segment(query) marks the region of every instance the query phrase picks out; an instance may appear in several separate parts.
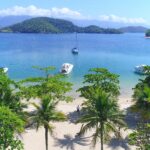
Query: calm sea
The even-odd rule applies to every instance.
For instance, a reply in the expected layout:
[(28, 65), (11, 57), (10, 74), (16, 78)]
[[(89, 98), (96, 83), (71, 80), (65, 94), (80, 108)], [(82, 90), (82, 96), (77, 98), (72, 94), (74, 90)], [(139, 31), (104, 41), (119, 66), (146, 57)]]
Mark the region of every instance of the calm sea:
[(0, 34), (0, 65), (8, 67), (9, 69), (8, 75), (13, 79), (17, 80), (25, 78), (31, 76), (35, 76), (42, 75), (40, 72), (32, 68), (32, 66), (55, 66), (56, 68), (55, 73), (59, 72), (61, 66), (64, 62), (68, 62), (74, 64), (74, 68), (71, 74), (65, 78), (67, 80), (73, 82), (76, 87), (80, 86), (83, 80), (83, 75), (87, 73), (89, 68), (96, 67), (104, 67), (108, 69), (112, 72), (120, 75), (120, 82), (122, 94), (127, 95), (131, 94), (133, 88), (137, 82), (140, 77), (133, 72), (135, 66), (141, 64), (150, 64), (150, 40), (144, 38), (144, 34), (122, 34), (118, 35), (90, 34), (78, 34), (79, 55), (72, 55), (71, 50), (75, 45), (75, 34)]

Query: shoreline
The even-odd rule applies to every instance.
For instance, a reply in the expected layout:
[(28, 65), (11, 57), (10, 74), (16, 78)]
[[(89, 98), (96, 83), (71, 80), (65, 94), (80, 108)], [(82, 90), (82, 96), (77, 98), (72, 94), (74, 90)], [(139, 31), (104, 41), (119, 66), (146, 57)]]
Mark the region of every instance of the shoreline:
[[(80, 138), (76, 137), (76, 133), (80, 131), (81, 124), (74, 124), (75, 121), (78, 117), (78, 113), (77, 115), (76, 108), (77, 106), (82, 104), (84, 98), (78, 97), (79, 98), (74, 98), (74, 99), (71, 103), (61, 102), (59, 103), (57, 109), (63, 112), (68, 116), (68, 120), (64, 122), (60, 122), (54, 123), (53, 124), (55, 127), (54, 131), (54, 135), (52, 136), (49, 135), (49, 141), (48, 139), (49, 145), (49, 150), (60, 150), (58, 149), (67, 150), (82, 150), (84, 149), (89, 150), (91, 149), (90, 144), (90, 137), (92, 133), (92, 131), (87, 133), (84, 137)], [(44, 150), (45, 148), (44, 132), (44, 128), (42, 127), (37, 131), (37, 133), (35, 129), (26, 129), (25, 133), (22, 136), (22, 138), (24, 145), (25, 150)], [(124, 147), (128, 147), (132, 150), (136, 148), (132, 146), (128, 146), (126, 138), (126, 136), (133, 130), (129, 129), (125, 130), (127, 131), (121, 131), (123, 136), (123, 140), (119, 141), (121, 140), (112, 139), (110, 143), (104, 145), (104, 149), (109, 150), (113, 150), (115, 145), (115, 150), (122, 150), (127, 149)], [(127, 110), (133, 103), (130, 97), (126, 96), (127, 97), (123, 97), (123, 95), (120, 95), (118, 102), (121, 110)], [(94, 150), (98, 150), (100, 146), (100, 143), (98, 142)], [(34, 101), (38, 102), (38, 99)], [(30, 110), (33, 108), (29, 108)]]

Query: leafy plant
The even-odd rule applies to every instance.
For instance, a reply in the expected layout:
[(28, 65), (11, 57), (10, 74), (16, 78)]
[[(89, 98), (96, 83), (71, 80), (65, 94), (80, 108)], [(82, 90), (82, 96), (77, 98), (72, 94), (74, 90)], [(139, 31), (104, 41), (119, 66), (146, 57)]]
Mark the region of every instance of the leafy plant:
[(25, 113), (23, 112), (23, 108), (24, 108), (27, 106), (21, 102), (22, 96), (20, 93), (21, 85), (17, 82), (13, 80), (10, 79), (6, 73), (4, 73), (1, 69), (0, 71), (0, 106), (6, 106), (10, 108), (13, 112), (15, 112), (19, 115), (23, 117), (25, 117)]
[(14, 150), (21, 150), (23, 149), (23, 145), (21, 141), (17, 138), (16, 134), (19, 134), (24, 131), (24, 123), (16, 113), (12, 112), (9, 108), (4, 106), (0, 106), (0, 149), (3, 150), (9, 149)]
[(146, 123), (139, 123), (136, 130), (129, 135), (129, 144), (137, 146), (137, 149), (142, 150), (149, 150), (150, 148), (150, 124)]
[(83, 97), (87, 96), (82, 94), (84, 94), (84, 91), (88, 90), (88, 87), (89, 89), (92, 85), (95, 88), (99, 87), (107, 93), (109, 93), (111, 96), (116, 97), (118, 96), (120, 92), (119, 91), (120, 87), (119, 86), (119, 76), (108, 71), (107, 69), (103, 68), (93, 68), (89, 70), (89, 74), (86, 74), (84, 77), (84, 82), (82, 82), (86, 84), (86, 86), (84, 86), (77, 91), (80, 91), (81, 92), (81, 96), (85, 96)]
[(141, 80), (142, 79), (140, 79), (138, 84), (137, 84), (133, 90), (134, 90), (133, 99), (135, 102), (135, 104), (132, 108), (133, 111), (140, 113), (141, 117), (146, 120), (150, 118), (150, 74), (148, 73), (147, 73), (145, 78)]

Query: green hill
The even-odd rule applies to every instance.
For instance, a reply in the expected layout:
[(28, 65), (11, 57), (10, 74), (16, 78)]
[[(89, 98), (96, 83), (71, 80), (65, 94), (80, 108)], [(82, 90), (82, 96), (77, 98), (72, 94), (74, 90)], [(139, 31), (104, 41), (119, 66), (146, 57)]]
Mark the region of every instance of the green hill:
[(36, 17), (38, 18), (33, 18), (28, 20), (22, 21), (24, 22), (19, 23), (6, 27), (0, 29), (0, 32), (6, 32), (23, 33), (71, 33), (75, 32), (82, 33), (104, 33), (117, 34), (121, 33), (119, 30), (115, 29), (107, 29), (101, 28), (97, 26), (93, 26), (93, 25), (86, 27), (79, 27), (75, 25), (71, 22), (66, 20), (61, 19), (57, 19), (45, 17)]
[(145, 35), (146, 37), (150, 37), (150, 29), (146, 31)]

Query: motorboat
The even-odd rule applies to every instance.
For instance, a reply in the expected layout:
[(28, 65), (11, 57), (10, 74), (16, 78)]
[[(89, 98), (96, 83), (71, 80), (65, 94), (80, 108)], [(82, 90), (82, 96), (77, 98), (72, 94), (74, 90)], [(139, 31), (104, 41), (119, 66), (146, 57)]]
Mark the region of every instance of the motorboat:
[(144, 68), (148, 65), (143, 64), (141, 65), (136, 66), (134, 72), (138, 74), (146, 74), (147, 72), (148, 71)]
[(6, 67), (0, 67), (0, 71), (1, 70), (5, 73), (9, 72), (8, 71), (8, 68)]
[(73, 64), (68, 63), (64, 63), (62, 66), (61, 71), (59, 71), (63, 74), (68, 74), (72, 71), (73, 67)]
[(73, 47), (75, 48), (72, 48), (72, 53), (74, 54), (78, 54), (79, 52), (77, 47)]

